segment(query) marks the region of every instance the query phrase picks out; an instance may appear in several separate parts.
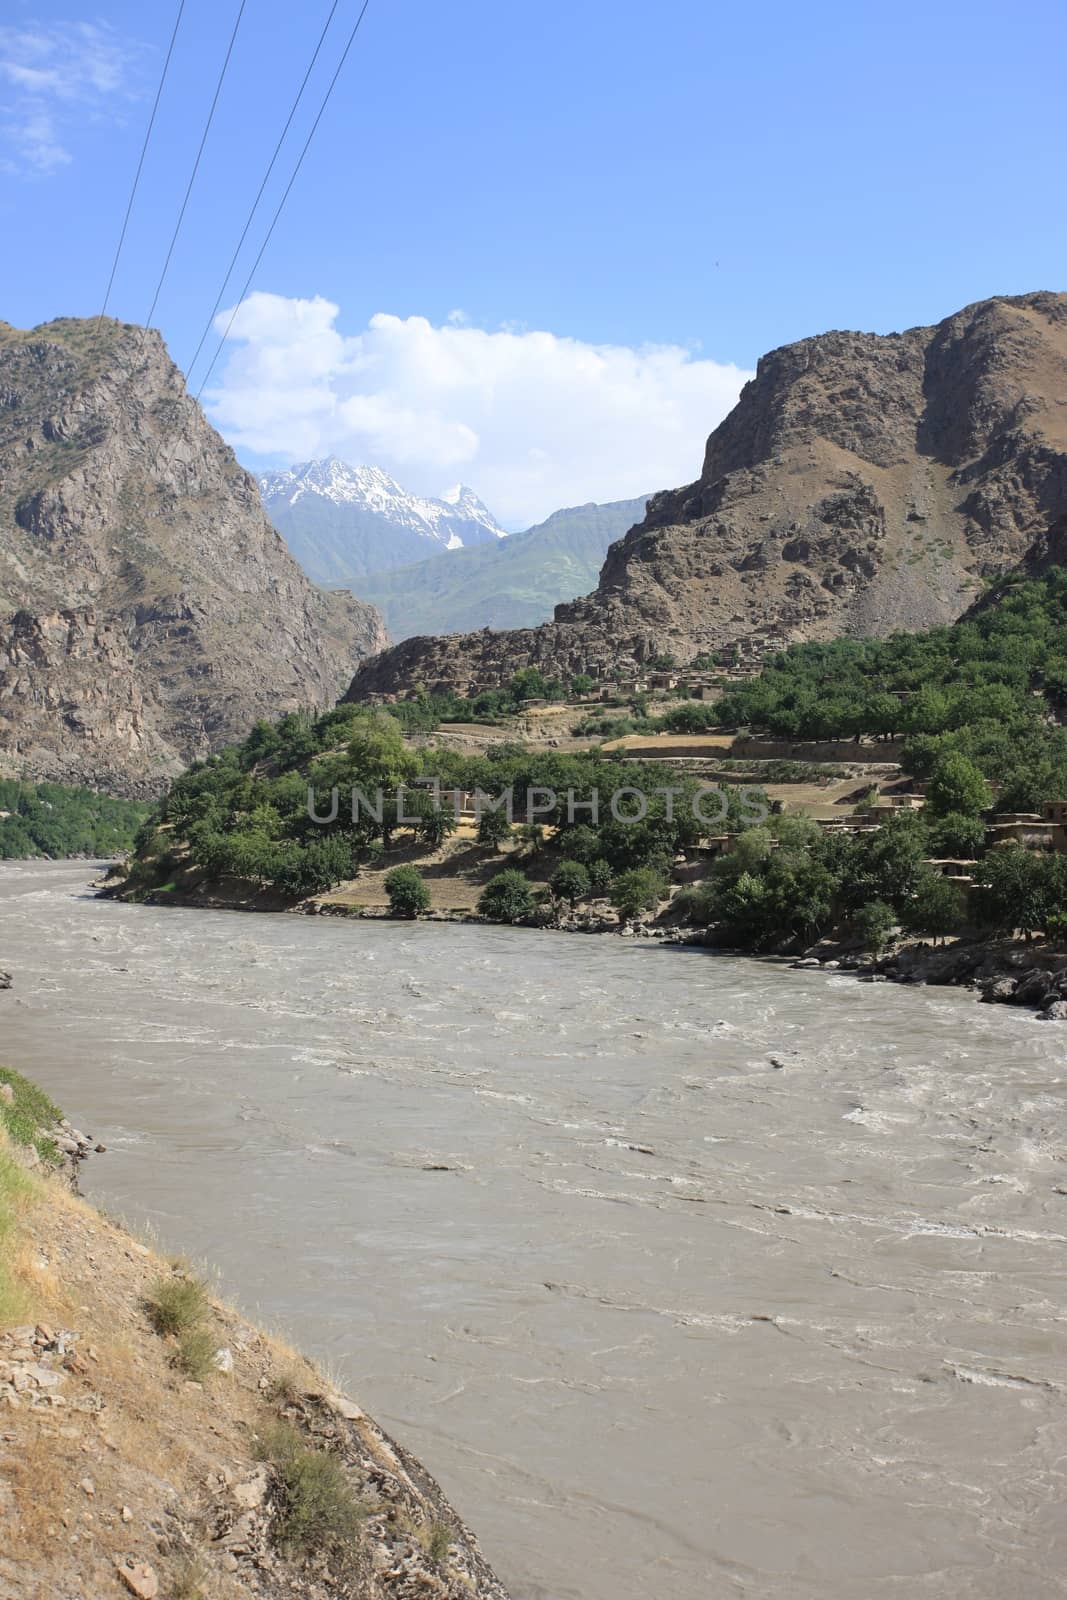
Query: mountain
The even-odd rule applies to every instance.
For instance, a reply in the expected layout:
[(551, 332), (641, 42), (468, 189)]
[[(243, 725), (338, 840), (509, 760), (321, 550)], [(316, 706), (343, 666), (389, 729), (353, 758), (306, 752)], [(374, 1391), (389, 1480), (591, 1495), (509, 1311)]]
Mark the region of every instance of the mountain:
[(327, 587), (361, 585), (365, 575), (415, 562), (435, 552), (494, 542), (506, 534), (472, 490), (462, 485), (441, 500), (412, 495), (378, 467), (351, 466), (333, 457), (262, 475), (258, 480), (267, 512), (312, 580)]
[(18, 774), (84, 783), (131, 793), (152, 793), (180, 766), (246, 734), (253, 719), (334, 699), (361, 658), (387, 641), (379, 614), (347, 594), (326, 594), (309, 583), (263, 512), (256, 485), (199, 410), (158, 334), (112, 321), (62, 319), (24, 332), (0, 322), (0, 768)]
[(360, 593), (380, 609), (392, 637), (535, 625), (551, 617), (555, 604), (582, 594), (594, 583), (608, 547), (645, 514), (645, 498), (561, 509), (540, 524), (498, 542), (450, 552), (393, 571), (372, 573), (360, 581)]
[(408, 641), (362, 666), (349, 695), (402, 690), (414, 681), (455, 688), (495, 681), (532, 662), (553, 673), (614, 670), (668, 651), (683, 661), (739, 640), (758, 648), (847, 634), (876, 636), (951, 621), (966, 608), (986, 581), (1025, 560), (1038, 564), (1050, 530), (1067, 511), (1067, 294), (1043, 292), (978, 302), (936, 325), (889, 336), (832, 331), (765, 355), (732, 412), (709, 437), (700, 478), (683, 488), (653, 496), (645, 519), (609, 550), (596, 590), (581, 600), (557, 606), (553, 622), (525, 632)]

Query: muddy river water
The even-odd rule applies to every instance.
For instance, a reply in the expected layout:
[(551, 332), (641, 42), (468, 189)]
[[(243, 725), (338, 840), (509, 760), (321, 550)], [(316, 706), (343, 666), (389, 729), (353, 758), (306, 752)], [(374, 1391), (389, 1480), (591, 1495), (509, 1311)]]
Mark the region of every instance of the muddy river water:
[(38, 1079), (110, 1152), (86, 1165), (83, 1187), (106, 1208), (219, 1271), (226, 1294), (319, 1359), (438, 1476), (518, 1600), (874, 1600), (1008, 1600), (1067, 1595), (1067, 1161), (1067, 1027), (949, 990), (911, 989), (607, 937), (126, 907), (91, 898), (84, 864), (0, 866), (0, 963), (15, 979), (0, 1001), (0, 1058)]

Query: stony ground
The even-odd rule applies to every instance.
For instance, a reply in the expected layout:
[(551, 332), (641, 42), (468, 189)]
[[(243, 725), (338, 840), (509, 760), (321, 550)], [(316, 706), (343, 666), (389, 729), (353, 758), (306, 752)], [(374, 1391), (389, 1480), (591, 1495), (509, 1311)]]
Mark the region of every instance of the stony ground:
[[(189, 1269), (165, 1262), (53, 1180), (43, 1178), (19, 1225), (16, 1272), (24, 1295), (23, 1320), (0, 1331), (0, 1600), (105, 1600), (132, 1595), (148, 1600), (231, 1600), (237, 1597), (373, 1600), (508, 1600), (469, 1533), (427, 1474), (303, 1359), (223, 1305), (211, 1300), (206, 1327), (216, 1353), (209, 1374), (194, 1382), (176, 1366), (176, 1342), (153, 1331), (145, 1301), (155, 1281), (184, 1276)], [(344, 1555), (285, 1558), (276, 1546), (280, 1486), (275, 1468), (261, 1461), (261, 1442), (283, 1417), (307, 1443), (338, 1459), (361, 1505), (362, 1527)]]

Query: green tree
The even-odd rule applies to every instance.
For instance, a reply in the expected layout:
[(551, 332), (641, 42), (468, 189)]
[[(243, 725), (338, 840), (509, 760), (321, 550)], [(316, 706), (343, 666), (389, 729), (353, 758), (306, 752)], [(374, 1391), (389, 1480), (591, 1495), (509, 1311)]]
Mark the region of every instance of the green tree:
[(611, 902), (624, 922), (637, 920), (645, 911), (655, 909), (665, 890), (663, 875), (648, 866), (633, 868), (618, 875), (611, 886), (610, 895)]
[(501, 809), (484, 809), (479, 817), (477, 831), (477, 840), (479, 844), (491, 846), (497, 852), (501, 844), (510, 837), (511, 828), (505, 810)]
[(323, 892), (349, 876), (352, 870), (352, 843), (342, 835), (337, 834), (313, 841), (305, 846), (293, 845), (278, 850), (273, 859), (272, 882), (279, 892), (288, 897), (302, 898)]
[(513, 922), (532, 914), (534, 907), (534, 894), (533, 887), (525, 875), (515, 869), (506, 869), (492, 878), (483, 891), (478, 902), (478, 908), (481, 914), (494, 921)]
[(600, 854), (601, 842), (598, 832), (586, 824), (576, 824), (561, 830), (557, 837), (557, 844), (566, 854), (569, 859), (586, 864)]
[(1067, 891), (1064, 883), (1066, 858), (1059, 856), (1042, 856), (1013, 842), (1005, 847), (990, 851), (978, 866), (975, 877), (982, 890), (976, 899), (979, 920), (986, 926), (998, 932), (1011, 934), (1021, 930), (1028, 942), (1034, 932), (1042, 930), (1052, 916), (1067, 910)]
[(883, 901), (873, 899), (860, 907), (852, 919), (855, 930), (865, 950), (877, 955), (885, 949), (897, 920), (893, 908)]
[(551, 686), (536, 667), (531, 666), (520, 670), (514, 674), (508, 685), (509, 692), (513, 700), (518, 703), (531, 699), (548, 697)]
[(397, 917), (414, 918), (430, 907), (430, 892), (418, 870), (413, 865), (399, 865), (391, 870), (386, 876), (384, 884), (392, 914)]
[(960, 752), (949, 750), (938, 756), (934, 763), (926, 791), (927, 807), (933, 816), (957, 814), (965, 816), (977, 816), (991, 804), (991, 794), (988, 784), (975, 764)]
[(959, 886), (927, 866), (919, 876), (911, 900), (902, 908), (901, 919), (902, 925), (907, 932), (936, 939), (958, 932), (963, 920), (963, 902)]
[(418, 757), (404, 745), (403, 729), (395, 718), (380, 711), (363, 711), (354, 719), (348, 749), (352, 770), (352, 780), (372, 797), (372, 791), (379, 788), (386, 792), (395, 791), (418, 773)]
[(422, 817), (419, 830), (422, 840), (433, 850), (439, 849), (446, 839), (455, 832), (458, 824), (453, 810), (442, 805), (431, 805)]
[(582, 899), (588, 898), (590, 891), (590, 876), (585, 866), (574, 860), (563, 860), (558, 867), (551, 878), (551, 888), (557, 897), (566, 901), (573, 907)]
[(957, 812), (950, 812), (931, 821), (929, 828), (929, 853), (936, 858), (976, 859), (983, 851), (985, 840), (985, 826), (980, 817), (967, 815)]

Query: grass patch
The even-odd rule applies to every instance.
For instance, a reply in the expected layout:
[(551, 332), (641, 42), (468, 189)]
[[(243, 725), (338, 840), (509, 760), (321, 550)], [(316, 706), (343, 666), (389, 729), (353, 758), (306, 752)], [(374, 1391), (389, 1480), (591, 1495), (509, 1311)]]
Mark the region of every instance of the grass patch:
[(417, 1538), (420, 1545), (430, 1560), (439, 1566), (446, 1561), (450, 1547), (453, 1541), (453, 1531), (447, 1523), (440, 1521), (434, 1521), (418, 1530)]
[(259, 1454), (273, 1467), (276, 1483), (275, 1539), (285, 1555), (306, 1557), (321, 1549), (341, 1560), (350, 1555), (359, 1537), (365, 1510), (353, 1489), (341, 1462), (334, 1456), (310, 1446), (302, 1435), (289, 1424), (277, 1424), (263, 1437)]
[(5, 1135), (0, 1134), (0, 1327), (17, 1323), (27, 1311), (27, 1298), (13, 1271), (15, 1237), (20, 1214), (34, 1194), (34, 1181), (15, 1160)]
[(175, 1573), (171, 1580), (168, 1590), (169, 1600), (207, 1600), (209, 1576), (207, 1565), (197, 1557), (184, 1562)]
[(0, 1126), (15, 1144), (34, 1148), (47, 1165), (59, 1165), (62, 1158), (54, 1140), (38, 1131), (53, 1126), (59, 1122), (62, 1112), (43, 1091), (20, 1074), (9, 1068), (0, 1067), (0, 1084), (8, 1085), (14, 1098), (9, 1102), (6, 1097), (0, 1097)]
[(206, 1292), (202, 1283), (194, 1277), (178, 1276), (172, 1278), (158, 1278), (150, 1285), (146, 1296), (145, 1307), (154, 1330), (161, 1335), (180, 1335), (195, 1329), (206, 1317), (209, 1307)]
[(208, 1329), (194, 1326), (180, 1335), (175, 1358), (176, 1365), (192, 1380), (203, 1383), (215, 1373), (214, 1359), (219, 1346), (215, 1337)]
[(279, 1405), (289, 1405), (295, 1403), (300, 1397), (302, 1390), (298, 1374), (292, 1369), (284, 1369), (274, 1375), (267, 1390), (267, 1398), (271, 1403)]

